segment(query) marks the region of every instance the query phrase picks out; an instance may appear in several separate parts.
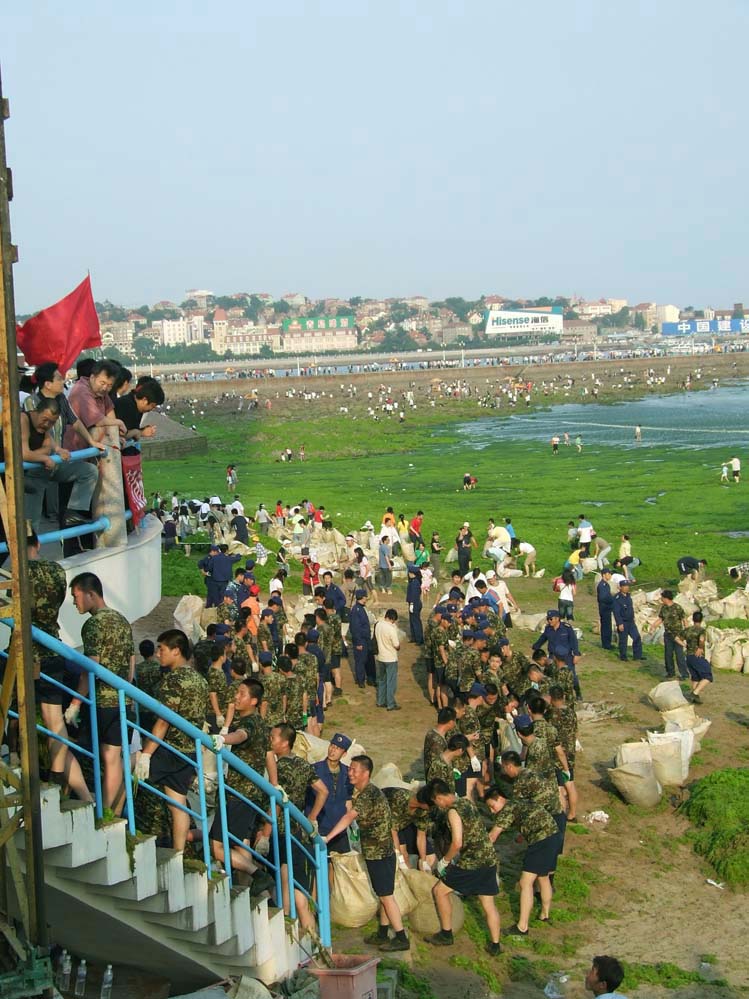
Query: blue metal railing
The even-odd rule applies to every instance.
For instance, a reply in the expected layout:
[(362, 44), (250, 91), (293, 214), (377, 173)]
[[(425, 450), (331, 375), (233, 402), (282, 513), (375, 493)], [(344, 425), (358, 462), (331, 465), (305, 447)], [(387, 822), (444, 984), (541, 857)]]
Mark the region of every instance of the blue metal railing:
[[(105, 453), (94, 447), (92, 447), (70, 452), (68, 461), (79, 461), (87, 459), (91, 457), (102, 457)], [(23, 462), (23, 469), (33, 469), (44, 463), (42, 462)], [(55, 464), (63, 464), (63, 459), (58, 453), (48, 455)], [(0, 474), (4, 473), (6, 469), (5, 463), (0, 463)]]
[[(89, 750), (37, 724), (38, 731), (92, 760), (96, 817), (104, 815), (96, 715), (96, 683), (102, 683), (117, 691), (125, 794), (124, 816), (131, 834), (136, 835), (135, 794), (144, 791), (183, 811), (200, 824), (203, 858), (210, 871), (212, 857), (206, 779), (203, 767), (203, 750), (216, 755), (216, 808), (221, 818), (223, 865), (231, 887), (231, 848), (243, 849), (257, 864), (270, 870), (274, 878), (277, 905), (282, 905), (281, 855), (279, 837), (278, 810), (282, 813), (285, 841), (284, 862), (288, 867), (289, 915), (296, 919), (295, 889), (312, 901), (317, 910), (319, 936), (324, 947), (331, 946), (329, 891), (326, 842), (314, 832), (311, 823), (285, 796), (283, 792), (228, 750), (216, 751), (211, 737), (132, 684), (37, 628), (32, 626), (32, 639), (55, 655), (63, 657), (76, 671), (88, 673), (90, 693), (87, 697), (42, 672), (40, 677), (89, 706), (92, 742)], [(163, 747), (196, 770), (198, 807), (183, 806), (146, 781), (141, 780), (135, 790), (130, 765), (130, 733), (132, 729)], [(264, 857), (228, 831), (227, 795), (247, 803), (271, 829), (269, 857)], [(129, 698), (140, 709), (151, 713), (186, 735), (195, 744), (195, 759), (158, 738), (128, 717), (126, 702)], [(224, 769), (252, 782), (270, 800), (267, 812), (226, 781)], [(316, 897), (294, 875), (293, 843), (315, 869)], [(311, 840), (312, 850), (292, 832), (292, 822)], [(14, 619), (4, 618), (0, 622), (12, 629)]]

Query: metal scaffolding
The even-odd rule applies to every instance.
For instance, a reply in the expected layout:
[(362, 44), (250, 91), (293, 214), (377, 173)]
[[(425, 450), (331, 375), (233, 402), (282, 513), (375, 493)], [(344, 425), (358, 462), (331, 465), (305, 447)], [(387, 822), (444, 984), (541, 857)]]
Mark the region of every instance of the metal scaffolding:
[[(12, 268), (18, 253), (11, 241), (9, 203), (12, 199), (12, 176), (6, 161), (4, 121), (9, 117), (9, 103), (3, 96), (0, 78), (0, 298), (0, 395), (2, 403), (2, 429), (6, 468), (0, 484), (0, 513), (9, 551), (10, 579), (0, 580), (8, 599), (3, 615), (14, 619), (0, 695), (0, 719), (4, 732), (9, 732), (9, 708), (17, 701), (20, 770), (11, 768), (0, 759), (0, 997), (15, 997), (40, 994), (51, 986), (44, 898), (44, 876), (40, 808), (40, 790), (33, 663), (31, 641), (31, 600), (26, 547), (16, 331)], [(18, 847), (23, 839), (23, 857)]]

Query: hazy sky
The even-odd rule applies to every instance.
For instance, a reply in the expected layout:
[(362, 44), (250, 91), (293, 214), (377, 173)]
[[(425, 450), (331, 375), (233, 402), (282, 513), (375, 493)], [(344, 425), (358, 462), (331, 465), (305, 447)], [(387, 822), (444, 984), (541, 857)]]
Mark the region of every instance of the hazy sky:
[(14, 172), (13, 235), (21, 250), (15, 278), (18, 312), (34, 311), (64, 295), (91, 269), (95, 297), (135, 306), (165, 298), (181, 301), (188, 287), (326, 296), (579, 294), (698, 305), (748, 302), (746, 164), (748, 150), (746, 52), (749, 6), (745, 0), (628, 0), (409, 2), (169, 2), (165, 0), (27, 2), (0, 13), (0, 68), (13, 115), (6, 124), (8, 158)]

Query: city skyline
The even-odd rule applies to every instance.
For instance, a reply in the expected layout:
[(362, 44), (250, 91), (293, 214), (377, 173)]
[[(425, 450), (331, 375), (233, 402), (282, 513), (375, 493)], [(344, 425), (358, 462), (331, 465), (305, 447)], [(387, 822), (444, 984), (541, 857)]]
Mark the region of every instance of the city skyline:
[(297, 288), (314, 298), (511, 295), (524, 298), (561, 294), (722, 307), (746, 299), (742, 177), (733, 165), (744, 158), (742, 47), (749, 11), (733, 0), (709, 10), (695, 2), (632, 6), (621, 14), (586, 0), (560, 7), (544, 0), (524, 11), (478, 2), (466, 9), (446, 2), (430, 4), (288, 3), (281, 12), (264, 12), (225, 0), (207, 10), (174, 1), (154, 12), (140, 0), (123, 9), (85, 0), (72, 11), (34, 0), (22, 10), (0, 14), (2, 88), (12, 107), (5, 138), (16, 191), (10, 214), (20, 257), (14, 271), (18, 312), (32, 313), (63, 297), (90, 270), (96, 298), (137, 305), (165, 298), (180, 301), (186, 287), (263, 288), (277, 297)]

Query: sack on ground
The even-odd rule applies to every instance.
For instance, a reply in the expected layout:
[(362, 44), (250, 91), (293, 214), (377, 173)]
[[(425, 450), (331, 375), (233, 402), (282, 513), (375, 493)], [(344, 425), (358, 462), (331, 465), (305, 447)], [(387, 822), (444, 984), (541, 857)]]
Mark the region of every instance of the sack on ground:
[[(415, 899), (415, 906), (409, 915), (409, 923), (411, 930), (423, 936), (427, 936), (439, 932), (440, 925), (435, 906), (432, 890), (437, 881), (435, 877), (428, 873), (413, 869), (409, 869), (404, 876)], [(452, 907), (452, 922), (453, 932), (457, 933), (462, 929), (464, 921), (464, 909), (462, 899), (453, 892), (450, 896)]]
[(173, 615), (176, 627), (184, 632), (193, 644), (202, 637), (201, 619), (204, 608), (204, 603), (202, 597), (195, 595), (185, 595), (179, 601)]
[(662, 787), (655, 776), (653, 764), (646, 762), (640, 763), (631, 763), (609, 770), (609, 775), (612, 782), (627, 803), (647, 807), (653, 807), (660, 802), (662, 794)]
[(652, 756), (650, 744), (646, 742), (623, 743), (618, 747), (616, 755), (616, 766), (617, 768), (633, 764), (652, 764)]
[(664, 786), (682, 786), (688, 778), (689, 772), (689, 762), (693, 753), (694, 737), (691, 730), (665, 733), (648, 732), (647, 736), (651, 747), (654, 771), (659, 782)]
[(352, 852), (345, 854), (330, 854), (330, 860), (333, 871), (333, 883), (330, 895), (331, 920), (338, 925), (353, 928), (358, 928), (363, 926), (376, 915), (379, 903), (372, 889), (364, 861), (361, 854)]
[(410, 887), (407, 879), (404, 873), (397, 865), (394, 892), (394, 897), (397, 903), (402, 916), (408, 916), (416, 907), (417, 901)]
[(680, 707), (688, 703), (677, 680), (658, 683), (649, 693), (648, 697), (655, 707), (661, 712)]
[[(699, 719), (692, 704), (685, 704), (670, 710), (661, 711), (661, 716), (665, 724), (673, 723), (675, 727), (670, 730), (689, 730), (694, 728)], [(669, 727), (664, 730), (669, 732)]]

